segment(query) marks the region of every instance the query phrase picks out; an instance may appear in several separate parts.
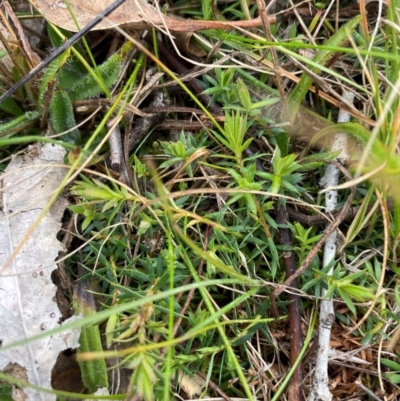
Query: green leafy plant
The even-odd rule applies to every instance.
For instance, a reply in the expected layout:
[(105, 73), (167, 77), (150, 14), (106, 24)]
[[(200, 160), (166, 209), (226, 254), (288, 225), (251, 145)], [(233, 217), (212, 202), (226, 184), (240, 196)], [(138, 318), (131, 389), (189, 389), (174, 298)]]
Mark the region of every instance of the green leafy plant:
[(248, 129), (250, 123), (247, 120), (247, 116), (237, 111), (236, 113), (230, 114), (229, 112), (225, 112), (225, 120), (223, 134), (213, 131), (213, 133), (217, 139), (233, 153), (237, 164), (240, 166), (242, 165), (243, 153), (249, 146), (252, 141), (251, 137), (245, 140), (245, 135)]
[(329, 287), (326, 293), (325, 297), (331, 297), (335, 291), (337, 292), (343, 300), (352, 313), (356, 316), (356, 309), (353, 300), (360, 302), (364, 302), (369, 301), (375, 298), (374, 288), (370, 287), (369, 288), (361, 285), (357, 285), (353, 284), (354, 281), (363, 277), (366, 274), (362, 271), (348, 275), (345, 277), (340, 277), (344, 274), (339, 265), (336, 269), (330, 280), (329, 278)]
[(263, 108), (270, 106), (279, 102), (281, 100), (277, 97), (269, 98), (253, 103), (251, 99), (250, 93), (246, 85), (242, 79), (239, 79), (233, 88), (234, 91), (241, 104), (241, 107), (235, 106), (228, 106), (224, 107), (239, 110), (247, 115), (247, 114), (251, 117), (257, 116), (261, 114)]
[(294, 153), (281, 158), (281, 151), (279, 147), (276, 147), (272, 161), (273, 169), (273, 173), (263, 172), (259, 172), (256, 174), (265, 179), (267, 179), (272, 182), (267, 192), (278, 193), (283, 193), (287, 192), (289, 194), (296, 195), (304, 191), (299, 184), (303, 176), (295, 171), (300, 170), (301, 166), (296, 160), (297, 157)]
[[(74, 222), (64, 231), (75, 235), (65, 262), (65, 273), (74, 280), (78, 266), (84, 265), (100, 310), (81, 308), (85, 318), (75, 324), (83, 329), (82, 347), (77, 354), (88, 393), (111, 383), (107, 382), (108, 358), (118, 358), (112, 369), (129, 369), (129, 385), (111, 398), (142, 396), (146, 401), (173, 399), (185, 391), (181, 378), (205, 377), (203, 395), (214, 396), (215, 389), (224, 391), (229, 397), (279, 399), (308, 391), (299, 379), (294, 393), (285, 388), (303, 358), (315, 327), (322, 293), (336, 301), (335, 315), (340, 325), (334, 345), (342, 352), (376, 346), (397, 321), (398, 294), (391, 295), (399, 270), (397, 266), (400, 223), (397, 201), (399, 101), (396, 92), (400, 58), (398, 52), (398, 4), (392, 2), (378, 30), (369, 25), (364, 13), (351, 20), (338, 8), (334, 25), (330, 9), (322, 14), (308, 8), (279, 14), (279, 21), (262, 30), (207, 30), (191, 37), (209, 53), (206, 59), (197, 54), (196, 63), (213, 65), (191, 91), (173, 71), (158, 63), (172, 107), (156, 109), (167, 116), (159, 132), (122, 159), (133, 172), (133, 184), (125, 178), (124, 171), (111, 171), (107, 158), (108, 146), (103, 144), (111, 118), (118, 124), (116, 130), (128, 135), (140, 119), (155, 113), (134, 102), (147, 83), (148, 69), (153, 62), (150, 45), (135, 44), (149, 57), (137, 56), (137, 63), (125, 63), (133, 46), (127, 42), (105, 60), (102, 51), (95, 55), (87, 43), (70, 49), (54, 60), (37, 80), (0, 105), (0, 131), (5, 160), (22, 142), (60, 140), (40, 137), (48, 125), (71, 152), (67, 159), (72, 166), (62, 186), (71, 203), (64, 222)], [(330, 151), (322, 139), (331, 138), (340, 131), (355, 140), (350, 146), (352, 158), (344, 168), (357, 179), (350, 183), (340, 176), (340, 187), (356, 186), (350, 211), (337, 226), (339, 253), (322, 269), (322, 252), (316, 253), (307, 270), (296, 279), (300, 289), (284, 287), (289, 292), (274, 299), (274, 291), (289, 275), (285, 263), (293, 257), (295, 269), (305, 262), (347, 201), (348, 188), (338, 191), (338, 211), (327, 214), (328, 220), (314, 225), (312, 217), (316, 206), (324, 214), (320, 180), (328, 162), (340, 157), (341, 151)], [(256, 3), (203, 1), (197, 2), (171, 1), (170, 8), (185, 17), (225, 20), (248, 19), (256, 14)], [(374, 375), (363, 374), (369, 388), (392, 394), (398, 389), (400, 367), (395, 353), (380, 360), (389, 369), (379, 382)], [(299, 297), (298, 316), (304, 325), (299, 331), (306, 339), (295, 361), (287, 359), (287, 345), (291, 339), (288, 320), (292, 318), (293, 296)], [(209, 98), (200, 108), (223, 110), (223, 115), (208, 113), (196, 122), (196, 132), (188, 122), (190, 107), (199, 106), (200, 94)], [(15, 50), (17, 64), (1, 84), (3, 88), (30, 70), (21, 50)], [(54, 28), (48, 32), (52, 44), (57, 48), (70, 34)], [(86, 121), (77, 113), (77, 105), (101, 110)], [(343, 86), (356, 92), (356, 105), (348, 105), (342, 94)], [(339, 107), (349, 111), (350, 122), (336, 124)], [(289, 215), (289, 205), (308, 218), (297, 221)], [(339, 399), (345, 391), (342, 383), (336, 383), (333, 396)], [(288, 212), (287, 220), (278, 220), (278, 207)], [(157, 59), (173, 64), (154, 48)], [(177, 81), (182, 89), (178, 93), (169, 87)], [(191, 45), (185, 45), (185, 58), (191, 57)], [(352, 370), (347, 370), (348, 382), (356, 379)], [(79, 178), (66, 182), (79, 168)], [(179, 136), (169, 134), (177, 123)], [(370, 353), (373, 363), (379, 363), (375, 352)], [(302, 16), (301, 24), (296, 20), (298, 11)], [(356, 397), (366, 397), (359, 388)], [(291, 241), (280, 241), (287, 233)], [(187, 399), (201, 396), (183, 394)], [(328, 6), (319, 2), (322, 11)], [(303, 106), (313, 109), (304, 113)]]
[(215, 68), (216, 79), (209, 75), (204, 75), (204, 80), (208, 81), (211, 87), (204, 90), (202, 94), (212, 95), (210, 102), (220, 102), (227, 105), (227, 104), (236, 103), (237, 99), (236, 94), (234, 90), (233, 77), (234, 79), (235, 69), (227, 69), (223, 70), (220, 68)]

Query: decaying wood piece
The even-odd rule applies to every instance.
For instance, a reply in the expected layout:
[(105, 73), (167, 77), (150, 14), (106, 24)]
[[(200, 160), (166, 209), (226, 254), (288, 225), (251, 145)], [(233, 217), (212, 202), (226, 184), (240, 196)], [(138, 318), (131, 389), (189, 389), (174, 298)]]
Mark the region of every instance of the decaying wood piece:
[[(123, 26), (129, 29), (136, 30), (148, 29), (152, 27), (161, 28), (167, 28), (172, 31), (179, 32), (191, 32), (209, 29), (231, 29), (236, 27), (245, 28), (249, 28), (263, 25), (260, 18), (248, 20), (231, 22), (229, 21), (217, 21), (195, 20), (188, 19), (182, 20), (166, 16), (161, 13), (155, 8), (151, 6), (144, 0), (128, 0), (120, 6), (106, 19), (105, 19), (92, 29), (97, 30), (109, 29), (118, 26)], [(70, 31), (77, 32), (86, 25), (101, 12), (113, 3), (113, 0), (93, 0), (89, 1), (75, 0), (68, 0), (69, 7), (74, 15), (79, 26), (76, 25), (67, 6), (63, 0), (29, 0), (36, 7), (44, 17), (54, 24)], [(276, 23), (276, 17), (272, 16), (269, 22)]]

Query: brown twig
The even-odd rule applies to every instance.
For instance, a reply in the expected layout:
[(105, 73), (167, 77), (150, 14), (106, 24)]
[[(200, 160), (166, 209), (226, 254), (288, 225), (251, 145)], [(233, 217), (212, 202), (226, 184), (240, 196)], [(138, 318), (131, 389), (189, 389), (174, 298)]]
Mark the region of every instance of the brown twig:
[(177, 120), (165, 120), (165, 121), (157, 125), (158, 130), (181, 130), (192, 131), (201, 130), (205, 128), (203, 127), (212, 128), (213, 124), (209, 121), (197, 122), (197, 121)]
[[(319, 225), (323, 225), (328, 223), (338, 216), (341, 212), (343, 208), (334, 209), (328, 214), (308, 215), (304, 213), (298, 211), (292, 207), (286, 206), (286, 210), (292, 220), (300, 222), (304, 225), (313, 226)], [(343, 218), (343, 220), (349, 220), (353, 218), (359, 211), (361, 206), (356, 206), (348, 209)], [(387, 206), (390, 211), (394, 204), (392, 199), (387, 200)], [(375, 203), (371, 203), (366, 209), (366, 212), (369, 212), (375, 205)]]
[[(132, 151), (135, 150), (140, 143), (151, 131), (157, 124), (163, 121), (165, 117), (165, 113), (156, 113), (136, 120), (132, 129), (131, 128), (130, 123), (125, 133), (123, 148), (125, 165), (131, 187), (134, 188), (135, 182), (129, 160), (129, 156)], [(144, 100), (153, 89), (154, 85), (160, 79), (155, 75), (156, 81), (150, 77), (149, 81), (145, 86), (141, 88), (138, 98), (135, 98), (135, 107), (139, 107), (141, 102)], [(161, 93), (156, 92), (150, 105), (159, 109), (167, 105), (166, 101)], [(142, 86), (144, 81), (145, 76), (143, 72), (140, 86)]]
[[(212, 389), (226, 401), (232, 401), (232, 399), (216, 384), (211, 380), (208, 380), (208, 384), (211, 389)], [(207, 379), (206, 375), (203, 373), (199, 371), (198, 370), (197, 375), (200, 377), (205, 380)]]
[[(290, 292), (287, 296), (291, 303), (289, 307), (290, 334), (290, 366), (294, 365), (300, 353), (302, 345), (301, 330), (300, 307), (300, 296)], [(279, 231), (281, 244), (287, 248), (282, 254), (286, 273), (286, 277), (292, 277), (296, 271), (296, 261), (295, 254), (292, 249), (293, 247), (292, 234), (289, 228), (280, 228)], [(302, 364), (300, 360), (293, 374), (288, 390), (288, 396), (291, 401), (301, 400), (301, 394), (300, 390), (302, 381)], [(276, 215), (278, 224), (283, 225), (287, 225), (289, 217), (283, 206), (276, 206)], [(298, 284), (296, 279), (289, 286), (297, 290), (298, 290)]]
[[(343, 220), (349, 210), (355, 194), (354, 186), (350, 188), (351, 192), (344, 206), (339, 213), (336, 218), (326, 229), (323, 235), (310, 252), (302, 264), (296, 272), (289, 277), (273, 291), (270, 298), (271, 300), (271, 307), (273, 312), (276, 317), (278, 314), (275, 299), (284, 291), (286, 287), (290, 286), (294, 280), (298, 278), (309, 266), (331, 233), (338, 228), (338, 227)], [(328, 162), (334, 164), (350, 181), (352, 177), (340, 163), (333, 161)]]

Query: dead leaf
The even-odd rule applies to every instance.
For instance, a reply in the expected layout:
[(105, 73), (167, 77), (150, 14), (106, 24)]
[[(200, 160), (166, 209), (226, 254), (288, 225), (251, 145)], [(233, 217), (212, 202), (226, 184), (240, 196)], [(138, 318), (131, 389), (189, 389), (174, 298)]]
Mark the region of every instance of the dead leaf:
[(197, 375), (191, 376), (185, 374), (180, 370), (178, 373), (178, 378), (180, 387), (184, 390), (190, 399), (192, 399), (194, 395), (199, 395), (205, 387), (206, 383), (204, 379)]
[[(232, 22), (228, 21), (182, 20), (166, 16), (161, 13), (155, 8), (151, 6), (144, 0), (128, 0), (110, 14), (110, 16), (98, 24), (93, 30), (109, 29), (118, 26), (124, 26), (129, 29), (136, 30), (147, 29), (153, 27), (159, 28), (168, 27), (169, 30), (179, 32), (190, 32), (209, 29), (231, 29), (235, 27), (249, 28), (263, 25), (260, 18), (249, 20)], [(82, 28), (114, 2), (114, 0), (93, 0), (89, 1), (75, 0), (68, 0), (69, 5), (78, 23), (79, 27), (75, 23), (65, 3), (61, 0), (29, 0), (40, 12), (43, 16), (54, 24), (70, 31), (75, 32)], [(270, 23), (276, 23), (276, 17), (270, 16)]]
[[(23, 246), (21, 250), (4, 269), (0, 269), (0, 319), (1, 323), (0, 342), (3, 346), (32, 337), (58, 327), (61, 314), (55, 300), (56, 288), (51, 279), (51, 272), (58, 267), (54, 262), (62, 249), (62, 244), (58, 241), (57, 236), (67, 202), (65, 198), (59, 198)], [(59, 185), (67, 170), (56, 165), (63, 164), (65, 149), (51, 144), (32, 146), (28, 154), (14, 158), (6, 169), (3, 180), (3, 211), (0, 211), (0, 267), (4, 265), (26, 233), (39, 216), (51, 195)], [(40, 340), (4, 351), (0, 347), (0, 371), (14, 365), (14, 371), (26, 371), (27, 380), (34, 385), (51, 389), (51, 372), (58, 355), (64, 349), (78, 347), (79, 330), (46, 337)], [(52, 401), (56, 399), (55, 395), (40, 392), (30, 388), (24, 388), (27, 401)]]
[[(111, 394), (109, 392), (108, 389), (102, 388), (100, 389), (99, 389), (92, 395), (100, 396), (102, 395), (107, 396)], [(93, 399), (87, 399), (84, 401), (96, 401)]]
[(188, 56), (205, 57), (207, 53), (202, 46), (192, 39), (193, 33), (187, 32), (183, 32), (175, 34), (176, 40), (176, 44), (183, 53)]
[[(13, 377), (14, 378), (19, 380), (26, 381), (28, 380), (26, 369), (17, 364), (11, 363), (10, 363), (3, 369), (3, 373)], [(24, 391), (21, 387), (17, 386), (13, 386), (12, 393), (12, 397), (14, 401), (26, 401), (27, 397)]]

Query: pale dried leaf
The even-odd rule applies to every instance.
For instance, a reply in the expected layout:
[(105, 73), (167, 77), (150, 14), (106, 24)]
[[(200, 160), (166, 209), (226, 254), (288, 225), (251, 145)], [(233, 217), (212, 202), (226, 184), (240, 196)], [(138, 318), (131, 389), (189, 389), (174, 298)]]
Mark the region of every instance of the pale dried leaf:
[[(110, 395), (109, 390), (105, 388), (100, 388), (102, 389), (98, 389), (93, 395), (99, 396), (102, 395), (106, 395), (104, 396)], [(96, 401), (93, 399), (87, 399), (84, 401)]]
[(185, 374), (181, 371), (179, 371), (178, 378), (180, 387), (184, 390), (187, 395), (191, 398), (196, 395), (199, 395), (205, 387), (206, 383), (204, 379), (197, 375), (191, 376)]
[[(13, 251), (39, 216), (51, 195), (59, 185), (65, 174), (66, 170), (55, 165), (63, 163), (65, 152), (63, 147), (47, 144), (42, 147), (39, 145), (32, 147), (27, 155), (14, 158), (5, 171), (3, 182), (3, 210), (0, 214), (0, 267), (0, 295), (0, 320), (2, 324), (0, 335), (0, 342), (5, 345), (34, 336), (58, 327), (61, 315), (55, 299), (56, 288), (51, 279), (51, 272), (57, 268), (55, 262), (59, 252), (63, 250), (62, 244), (56, 238), (61, 226), (61, 219), (68, 202), (61, 197), (40, 222), (18, 254), (13, 256), (11, 263), (5, 265)], [(12, 366), (18, 366), (26, 371), (27, 380), (34, 385), (51, 389), (51, 371), (59, 353), (64, 349), (77, 347), (80, 334), (77, 330), (56, 335), (2, 352), (0, 347), (0, 370), (8, 369)], [(48, 401), (57, 399), (54, 395), (39, 392), (32, 389), (24, 389), (28, 401)]]

